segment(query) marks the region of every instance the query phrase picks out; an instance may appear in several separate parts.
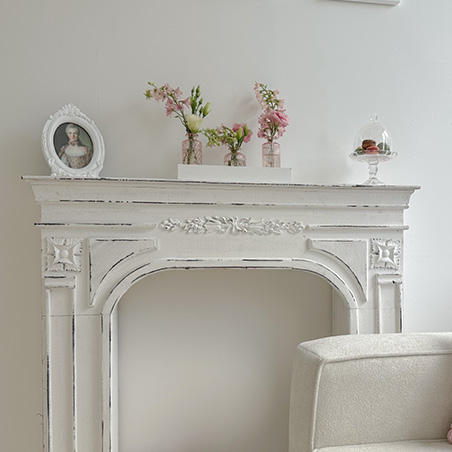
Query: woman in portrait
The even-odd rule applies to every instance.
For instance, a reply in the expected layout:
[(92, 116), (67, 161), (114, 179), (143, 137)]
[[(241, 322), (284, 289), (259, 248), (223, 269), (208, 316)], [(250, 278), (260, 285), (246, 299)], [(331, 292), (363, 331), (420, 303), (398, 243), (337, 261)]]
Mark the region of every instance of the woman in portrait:
[(91, 160), (93, 153), (92, 149), (80, 140), (80, 128), (74, 124), (68, 124), (65, 129), (66, 134), (68, 139), (68, 143), (61, 147), (58, 156), (65, 165), (71, 168), (83, 168), (88, 165)]

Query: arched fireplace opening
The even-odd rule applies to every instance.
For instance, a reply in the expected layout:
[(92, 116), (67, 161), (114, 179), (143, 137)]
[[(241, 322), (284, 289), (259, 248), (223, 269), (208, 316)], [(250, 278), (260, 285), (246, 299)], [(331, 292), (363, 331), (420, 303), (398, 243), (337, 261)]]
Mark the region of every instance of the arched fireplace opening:
[(264, 452), (287, 450), (288, 408), (292, 357), (297, 344), (302, 341), (332, 335), (333, 304), (344, 304), (342, 297), (333, 296), (334, 289), (328, 281), (311, 272), (289, 269), (196, 269), (191, 271), (173, 270), (157, 272), (144, 278), (127, 291), (118, 304), (118, 387), (119, 451), (168, 450), (179, 452), (202, 450), (254, 450)]

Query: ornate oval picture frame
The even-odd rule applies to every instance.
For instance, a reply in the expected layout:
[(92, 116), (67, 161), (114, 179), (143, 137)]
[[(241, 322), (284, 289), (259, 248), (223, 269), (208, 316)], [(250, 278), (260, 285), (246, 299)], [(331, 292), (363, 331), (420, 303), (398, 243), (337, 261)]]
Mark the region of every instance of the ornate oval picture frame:
[(58, 178), (68, 177), (73, 178), (97, 178), (103, 166), (105, 151), (104, 141), (99, 130), (93, 121), (73, 104), (67, 104), (56, 113), (50, 116), (43, 129), (41, 142), (43, 153), (52, 172), (51, 175)]

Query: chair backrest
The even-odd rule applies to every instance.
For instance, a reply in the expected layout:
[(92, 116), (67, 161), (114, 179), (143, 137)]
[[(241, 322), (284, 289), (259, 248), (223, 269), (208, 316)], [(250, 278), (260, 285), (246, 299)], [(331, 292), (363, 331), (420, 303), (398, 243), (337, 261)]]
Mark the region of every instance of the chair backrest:
[(291, 397), (290, 428), (290, 452), (302, 452), (324, 447), (399, 441), (444, 439), (452, 421), (452, 333), (426, 333), (421, 334), (355, 335), (331, 337), (303, 343), (298, 347), (294, 362)]

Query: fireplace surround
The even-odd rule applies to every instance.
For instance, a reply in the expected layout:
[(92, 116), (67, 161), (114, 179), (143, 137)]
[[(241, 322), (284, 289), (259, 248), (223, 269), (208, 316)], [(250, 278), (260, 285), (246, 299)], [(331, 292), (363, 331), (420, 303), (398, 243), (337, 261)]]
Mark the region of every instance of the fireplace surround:
[(171, 269), (233, 268), (238, 269), (293, 269), (312, 272), (326, 279), (334, 288), (332, 334), (349, 334), (399, 332), (402, 328), (403, 234), (407, 228), (402, 217), (413, 192), (420, 187), (405, 186), (319, 185), (207, 182), (108, 178), (92, 179), (63, 179), (29, 176), (23, 179), (30, 183), (41, 210), (40, 226), (42, 239), (43, 321), (43, 367), (45, 428), (44, 447), (46, 452), (118, 452), (116, 307), (121, 298), (135, 282), (154, 272)]

